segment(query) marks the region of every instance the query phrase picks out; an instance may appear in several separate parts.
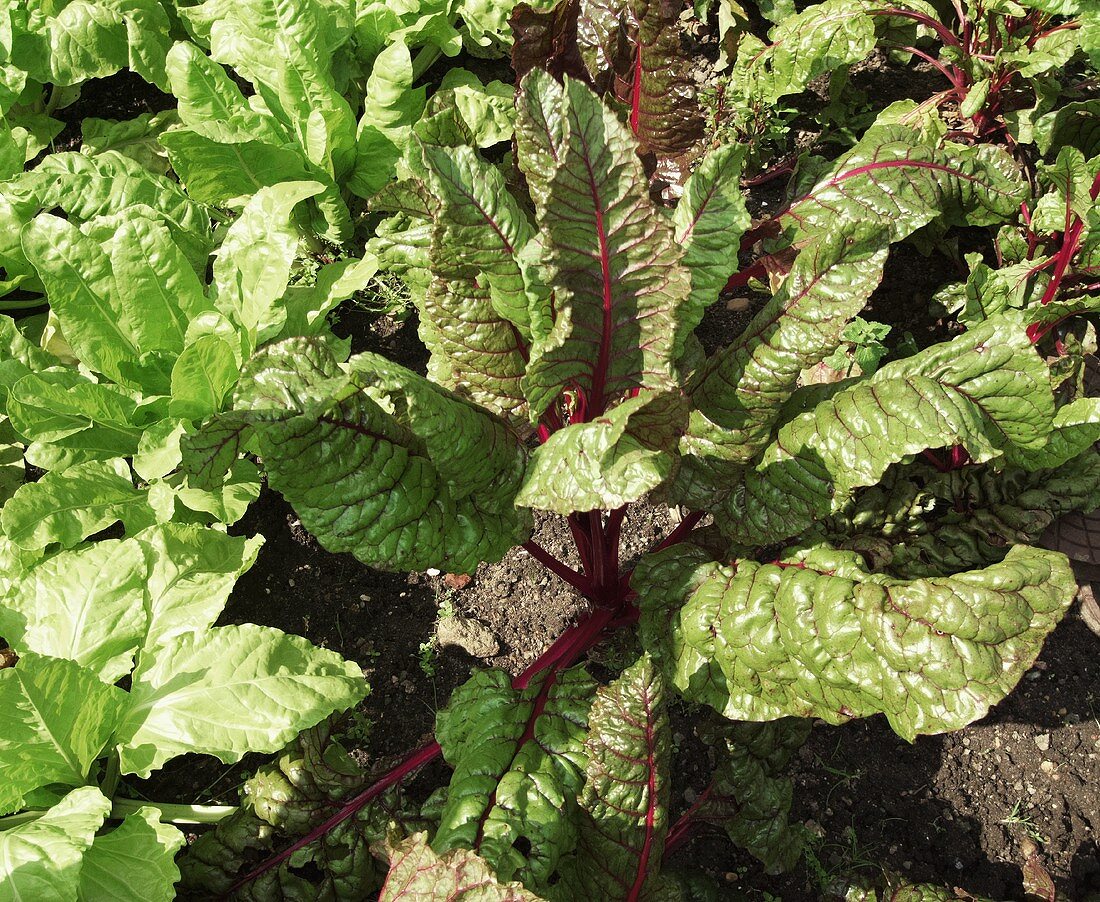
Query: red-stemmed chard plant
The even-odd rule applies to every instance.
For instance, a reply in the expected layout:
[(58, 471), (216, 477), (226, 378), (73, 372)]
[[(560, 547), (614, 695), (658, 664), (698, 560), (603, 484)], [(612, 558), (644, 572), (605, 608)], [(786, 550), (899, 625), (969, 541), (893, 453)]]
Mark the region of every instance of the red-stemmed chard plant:
[[(419, 124), (404, 178), (374, 199), (387, 216), (370, 248), (385, 266), (419, 286), (420, 333), (432, 356), (426, 378), (369, 352), (343, 361), (323, 339), (289, 339), (266, 346), (248, 363), (233, 405), (185, 441), (185, 467), (197, 485), (214, 485), (241, 449), (260, 454), (269, 479), (324, 547), (387, 569), (469, 572), (520, 545), (585, 599), (579, 620), (519, 676), (479, 670), (438, 714), (435, 738), (350, 798), (315, 816), (296, 842), (221, 886), (246, 897), (258, 880), (293, 880), (292, 864), (359, 860), (339, 844), (367, 829), (372, 803), (440, 755), (453, 770), (447, 790), (420, 820), (429, 830), (390, 838), (390, 871), (379, 878), (384, 901), (457, 886), (472, 875), (507, 898), (642, 900), (676, 885), (661, 860), (700, 823), (717, 823), (771, 866), (785, 863), (768, 838), (794, 849), (780, 803), (763, 831), (751, 794), (768, 785), (752, 762), (781, 760), (768, 747), (792, 748), (808, 717), (835, 723), (882, 713), (902, 737), (958, 728), (981, 716), (1013, 687), (1074, 596), (1075, 584), (1064, 557), (1026, 544), (999, 548), (960, 577), (948, 567), (935, 578), (876, 572), (863, 556), (831, 540), (834, 519), (893, 468), (908, 468), (924, 450), (962, 446), (977, 466), (1006, 460), (1039, 483), (1064, 462), (1040, 454), (1056, 425), (1051, 375), (1016, 317), (994, 317), (957, 338), (825, 391), (799, 387), (800, 372), (828, 357), (881, 280), (890, 246), (933, 220), (990, 227), (1012, 220), (1027, 192), (1006, 152), (941, 142), (927, 131), (884, 122), (775, 219), (773, 256), (785, 261), (774, 295), (739, 336), (707, 358), (693, 332), (738, 264), (739, 239), (750, 224), (739, 185), (744, 148), (721, 146), (704, 157), (672, 211), (655, 204), (633, 130), (582, 81), (532, 69), (519, 90), (516, 155), (528, 196), (513, 193), (502, 172), (471, 148), (453, 109), (440, 104)], [(710, 708), (722, 724), (709, 743), (726, 758), (700, 803), (670, 825), (671, 732), (666, 704), (672, 694)], [(621, 557), (628, 507), (655, 499), (688, 511), (666, 538), (631, 567)], [(635, 630), (639, 657), (604, 687), (577, 663), (615, 627)], [(557, 559), (532, 538), (533, 512), (566, 519), (580, 566)], [(991, 624), (980, 636), (959, 628), (964, 623)]]

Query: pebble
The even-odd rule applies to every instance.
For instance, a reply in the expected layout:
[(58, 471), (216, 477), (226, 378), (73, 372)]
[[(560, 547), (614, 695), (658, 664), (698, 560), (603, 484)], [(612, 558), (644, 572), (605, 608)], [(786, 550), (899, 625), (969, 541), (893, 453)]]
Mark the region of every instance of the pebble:
[(1045, 773), (1049, 775), (1053, 773), (1055, 766), (1053, 762), (1049, 760), (1043, 760), (1040, 764), (1040, 769)]
[(440, 569), (434, 568), (429, 568), (425, 571), (428, 576), (432, 577), (436, 577), (442, 574)]
[(1039, 734), (1034, 737), (1034, 742), (1036, 746), (1040, 751), (1045, 752), (1050, 748), (1050, 743), (1051, 739), (1050, 734), (1044, 732), (1043, 734)]

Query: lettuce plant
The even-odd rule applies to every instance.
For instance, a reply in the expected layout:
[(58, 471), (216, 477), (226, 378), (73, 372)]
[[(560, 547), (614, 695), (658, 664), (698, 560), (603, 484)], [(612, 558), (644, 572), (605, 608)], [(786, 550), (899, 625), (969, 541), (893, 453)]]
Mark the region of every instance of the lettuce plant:
[(170, 45), (171, 17), (162, 0), (61, 0), (52, 3), (41, 0), (6, 0), (0, 7), (0, 114), (15, 131), (26, 160), (31, 159), (61, 131), (63, 124), (50, 115), (77, 99), (82, 83), (127, 69), (160, 88), (166, 90), (165, 55)]
[[(173, 860), (185, 837), (170, 822), (192, 823), (218, 820), (232, 809), (136, 801), (119, 792), (121, 775), (147, 776), (181, 754), (200, 751), (231, 763), (250, 751), (275, 751), (305, 727), (362, 699), (367, 689), (358, 666), (296, 637), (255, 625), (212, 627), (239, 575), (252, 566), (262, 539), (237, 538), (197, 526), (164, 524), (123, 539), (95, 542), (45, 557), (16, 575), (8, 568), (0, 604), (0, 632), (19, 655), (16, 665), (0, 670), (0, 759), (5, 775), (0, 798), (0, 854), (2, 897), (141, 900), (172, 899), (179, 872)], [(109, 832), (100, 832), (107, 818), (122, 822)], [(125, 676), (128, 689), (116, 685)]]
[[(225, 531), (260, 493), (260, 472), (252, 461), (237, 460), (217, 491), (199, 489), (179, 469), (181, 436), (222, 406), (257, 343), (282, 334), (325, 334), (325, 313), (374, 275), (374, 260), (347, 260), (321, 268), (312, 284), (288, 285), (299, 241), (294, 207), (323, 188), (317, 183), (288, 183), (260, 190), (223, 234), (208, 286), (206, 213), (186, 196), (114, 153), (103, 159), (67, 153), (20, 177), (26, 205), (19, 249), (49, 298), (49, 316), (0, 319), (0, 401), (3, 468), (0, 480), (0, 633), (17, 662), (0, 670), (3, 728), (0, 732), (0, 881), (7, 898), (170, 899), (179, 873), (172, 860), (184, 837), (169, 821), (194, 822), (224, 816), (228, 811), (128, 800), (120, 788), (121, 775), (145, 776), (184, 753), (207, 753), (231, 763), (251, 751), (276, 751), (302, 729), (361, 700), (367, 689), (358, 667), (295, 636), (255, 625), (213, 627), (237, 578), (253, 564), (262, 539), (231, 538)], [(120, 204), (104, 184), (113, 166), (134, 174), (112, 190), (159, 188), (181, 213), (173, 222), (171, 205)], [(124, 538), (95, 537), (120, 525)], [(27, 463), (46, 472), (28, 481)], [(37, 209), (57, 205), (68, 219)], [(47, 183), (45, 171), (67, 173)], [(108, 819), (122, 824), (102, 833)]]
[[(235, 875), (220, 874), (216, 891), (265, 898), (300, 885), (296, 865), (322, 862), (339, 834), (339, 873), (369, 841), (390, 857), (381, 899), (433, 898), (477, 885), (484, 899), (688, 898), (691, 884), (660, 865), (697, 823), (719, 823), (768, 864), (781, 867), (786, 840), (781, 765), (813, 717), (833, 724), (882, 713), (903, 738), (961, 728), (1009, 693), (1075, 595), (1074, 579), (1064, 556), (1031, 546), (1051, 507), (1091, 509), (1100, 501), (1099, 419), (1093, 398), (1060, 407), (1056, 374), (1032, 344), (1023, 312), (1000, 310), (952, 340), (837, 383), (800, 386), (800, 375), (833, 353), (881, 280), (890, 246), (928, 224), (991, 227), (1014, 223), (1030, 192), (1006, 151), (953, 143), (939, 122), (905, 104), (888, 110), (851, 151), (807, 178), (799, 196), (760, 232), (775, 294), (738, 338), (708, 358), (692, 332), (738, 265), (739, 239), (750, 225), (738, 185), (745, 149), (721, 146), (701, 160), (673, 211), (654, 205), (633, 130), (583, 82), (534, 69), (517, 94), (517, 156), (527, 195), (478, 154), (453, 109), (437, 109), (414, 127), (398, 181), (375, 196), (375, 210), (389, 213), (374, 242), (386, 264), (418, 276), (420, 333), (432, 357), (425, 377), (371, 353), (350, 357), (318, 338), (295, 337), (265, 345), (247, 363), (230, 405), (184, 439), (184, 468), (195, 484), (213, 490), (243, 450), (259, 453), (269, 478), (323, 545), (382, 568), (468, 572), (519, 544), (586, 600), (587, 612), (522, 675), (478, 671), (438, 715), (435, 739), (336, 807), (295, 819), (296, 843)], [(675, 694), (733, 722), (713, 736), (732, 753), (701, 802), (674, 823), (669, 804), (670, 733), (667, 704)], [(382, 796), (440, 754), (452, 768), (451, 783), (412, 819), (395, 815), (386, 837), (376, 817)], [(620, 560), (620, 541), (627, 508), (659, 498), (687, 512), (665, 540), (634, 564)], [(636, 626), (641, 655), (602, 687), (578, 661), (611, 630)], [(531, 539), (534, 514), (563, 517), (576, 543), (576, 568)], [(965, 448), (969, 465), (926, 490), (922, 451)], [(942, 518), (969, 497), (987, 516)], [(1065, 472), (1074, 472), (1074, 497), (1053, 501)], [(364, 871), (348, 894), (367, 892), (377, 878)], [(903, 553), (909, 535), (925, 539), (911, 556)]]
[[(159, 137), (175, 170), (193, 198), (204, 203), (236, 208), (260, 187), (307, 179), (324, 185), (313, 201), (313, 228), (305, 231), (340, 245), (352, 238), (355, 209), (392, 178), (411, 128), (424, 111), (426, 87), (415, 84), (441, 52), (454, 56), (466, 41), (491, 56), (506, 51), (505, 26), (512, 4), (431, 2), (402, 4), (335, 2), (312, 0), (227, 2), (210, 0), (197, 5), (181, 5), (178, 11), (196, 43), (178, 42), (167, 54), (167, 79), (179, 103), (180, 124)], [(510, 125), (500, 134), (511, 108), (511, 88), (498, 82), (485, 85), (465, 70), (456, 70), (440, 87), (459, 96), (458, 105), (485, 144), (511, 137)], [(248, 98), (223, 67), (228, 66), (252, 86)], [(461, 15), (464, 33), (456, 28)]]

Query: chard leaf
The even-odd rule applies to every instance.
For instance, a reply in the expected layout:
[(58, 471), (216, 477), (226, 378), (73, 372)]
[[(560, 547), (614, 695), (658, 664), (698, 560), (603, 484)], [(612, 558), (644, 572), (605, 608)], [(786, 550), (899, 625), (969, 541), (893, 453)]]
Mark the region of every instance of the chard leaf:
[(732, 74), (733, 82), (745, 97), (755, 103), (771, 106), (786, 95), (802, 92), (816, 76), (864, 59), (874, 49), (876, 41), (874, 20), (867, 14), (869, 5), (861, 0), (827, 0), (809, 7), (797, 15), (785, 19), (769, 33), (770, 44), (766, 46), (750, 35), (742, 38)]
[(247, 623), (175, 635), (143, 653), (139, 668), (134, 672), (129, 706), (116, 735), (122, 771), (145, 777), (172, 758), (190, 752), (210, 754), (227, 763), (238, 761), (247, 752), (275, 752), (301, 730), (311, 726), (332, 712), (343, 710), (365, 697), (366, 687), (359, 667), (328, 650), (318, 649), (302, 638)]
[[(534, 422), (570, 384), (584, 392), (590, 413), (597, 416), (626, 392), (638, 388), (665, 388), (672, 380), (672, 353), (683, 341), (678, 308), (690, 290), (688, 272), (679, 264), (683, 252), (675, 245), (671, 226), (652, 205), (633, 136), (586, 85), (568, 78), (561, 93), (562, 142), (557, 163), (548, 182), (545, 207), (538, 212), (548, 251), (549, 282), (555, 288), (555, 316), (549, 334), (535, 336), (523, 384)], [(527, 76), (523, 91), (543, 92), (549, 79)], [(529, 175), (540, 161), (520, 156), (520, 162)], [(556, 99), (557, 89), (550, 89), (548, 100)]]
[(792, 206), (783, 218), (798, 237), (827, 234), (840, 222), (871, 219), (880, 224), (894, 243), (942, 215), (949, 224), (994, 225), (1012, 217), (1029, 192), (1021, 182), (1019, 169), (1004, 149), (989, 145), (973, 147), (940, 142), (918, 130), (886, 121), (871, 127), (856, 146), (836, 162), (830, 172)]
[(803, 846), (801, 835), (788, 822), (793, 792), (793, 782), (787, 770), (791, 757), (803, 745), (811, 730), (811, 720), (786, 718), (766, 723), (730, 723), (715, 736), (706, 735), (706, 745), (723, 749), (724, 757), (715, 772), (710, 789), (694, 811), (697, 819), (723, 827), (733, 842), (748, 851), (763, 864), (769, 873), (780, 873), (793, 867), (801, 857)]
[(4, 506), (0, 517), (5, 535), (19, 546), (29, 550), (44, 548), (55, 541), (67, 548), (121, 519), (138, 516), (145, 505), (145, 494), (134, 487), (127, 464), (120, 458), (107, 461), (92, 461), (76, 464), (62, 471), (51, 471), (37, 482), (23, 485)]
[(0, 902), (18, 902), (25, 899), (76, 899), (78, 893), (83, 856), (92, 844), (96, 833), (110, 810), (111, 802), (94, 787), (85, 786), (73, 790), (41, 817), (28, 823), (0, 832)]
[(553, 896), (562, 899), (648, 899), (659, 885), (660, 862), (668, 826), (667, 813), (669, 782), (666, 775), (671, 751), (671, 731), (665, 706), (663, 676), (646, 654), (611, 684), (598, 690), (590, 712), (590, 729), (584, 745), (587, 758), (586, 777), (580, 803), (583, 810), (577, 854), (565, 866), (561, 887)]
[(892, 469), (880, 484), (860, 492), (852, 504), (827, 522), (825, 532), (831, 545), (860, 552), (876, 569), (904, 578), (938, 575), (981, 567), (1003, 559), (1007, 543), (1039, 544), (1045, 530), (1066, 513), (1094, 511), (1100, 504), (1100, 456), (1091, 448), (1053, 469), (1028, 472), (1015, 468), (967, 467), (941, 474), (922, 464)]
[(878, 226), (859, 224), (838, 228), (834, 234), (814, 242), (800, 253), (781, 288), (731, 345), (709, 358), (689, 383), (688, 392), (694, 405), (681, 451), (698, 456), (738, 462), (750, 461), (769, 439), (780, 407), (793, 394), (801, 370), (820, 361), (839, 344), (846, 323), (861, 310), (881, 279), (888, 252)]
[(185, 844), (184, 834), (170, 824), (161, 823), (157, 808), (143, 807), (124, 818), (122, 824), (108, 833), (97, 836), (84, 856), (77, 897), (78, 902), (92, 902), (109, 899), (119, 902), (171, 902), (176, 897), (174, 886), (181, 874), (174, 861), (175, 855)]
[(74, 662), (28, 653), (21, 654), (17, 666), (0, 670), (0, 758), (6, 778), (0, 786), (0, 815), (20, 809), (26, 794), (48, 784), (80, 785), (85, 782), (92, 764), (100, 755), (122, 718), (126, 700), (124, 691), (101, 681), (90, 671)]
[(696, 86), (690, 70), (692, 60), (681, 50), (680, 17), (683, 5), (675, 0), (631, 0), (631, 11), (637, 24), (637, 32), (630, 120), (633, 130), (643, 144), (660, 154), (673, 155), (687, 152), (702, 139), (705, 125), (702, 110), (696, 99)]
[(564, 87), (541, 68), (534, 68), (523, 78), (517, 98), (516, 139), (519, 159), (528, 183), (528, 189), (541, 221), (546, 215), (551, 177), (564, 157), (565, 113)]
[[(243, 0), (233, 4), (204, 3), (217, 16), (209, 32), (211, 58), (231, 66), (251, 82), (267, 107), (292, 133), (310, 161), (334, 176), (341, 176), (349, 170), (354, 152), (354, 120), (349, 105), (334, 85), (332, 55), (350, 36), (350, 17), (338, 15), (337, 8), (320, 0)], [(277, 53), (272, 52), (273, 44), (279, 48)]]
[(746, 472), (719, 516), (719, 524), (733, 542), (764, 545), (794, 535), (819, 518), (839, 508), (857, 487), (876, 484), (890, 465), (926, 449), (962, 444), (976, 462), (989, 460), (1015, 445), (1026, 450), (1041, 447), (1047, 442), (1055, 416), (1048, 368), (1037, 354), (1018, 321), (1002, 317), (986, 321), (951, 342), (936, 345), (915, 356), (886, 365), (869, 378), (839, 392), (783, 426), (756, 466)]
[(264, 539), (259, 535), (250, 538), (230, 536), (220, 531), (193, 525), (169, 523), (151, 527), (134, 537), (144, 554), (147, 617), (141, 648), (148, 649), (186, 632), (200, 632), (211, 627), (221, 613), (237, 579), (253, 565)]
[(571, 425), (557, 431), (533, 453), (516, 504), (566, 515), (580, 511), (614, 509), (637, 500), (666, 481), (672, 474), (677, 463), (676, 447), (686, 422), (687, 410), (683, 397), (676, 393), (656, 393), (647, 391), (619, 404), (602, 417), (591, 422)]
[(1100, 439), (1100, 398), (1085, 397), (1064, 405), (1057, 410), (1053, 422), (1053, 430), (1046, 445), (1026, 449), (1009, 446), (1006, 456), (1010, 462), (1027, 470), (1056, 469), (1084, 452)]
[(634, 573), (642, 605), (642, 639), (669, 679), (688, 699), (707, 703), (732, 720), (773, 720), (783, 716), (818, 717), (832, 724), (883, 712), (896, 732), (906, 739), (960, 728), (979, 718), (1006, 695), (1035, 660), (1046, 637), (1072, 601), (1077, 587), (1065, 556), (1026, 546), (1013, 546), (1002, 563), (952, 576), (906, 581), (864, 571), (859, 556), (823, 548), (808, 553), (800, 560), (783, 565), (741, 560), (731, 566), (712, 562), (702, 550), (662, 552), (645, 560)]
[(317, 340), (291, 339), (263, 349), (251, 363), (238, 391), (238, 409), (215, 419), (210, 433), (185, 443), (185, 464), (192, 473), (212, 474), (236, 452), (245, 432), (255, 431), (271, 484), (294, 506), (306, 527), (331, 551), (349, 551), (369, 564), (405, 570), (437, 566), (470, 571), (481, 561), (497, 559), (529, 533), (530, 517), (513, 506), (526, 461), (523, 446), (503, 422), (425, 379), (374, 355), (361, 355), (350, 362), (351, 374), (343, 374), (327, 347)]
[(781, 221), (789, 223), (796, 246), (802, 248), (781, 288), (734, 343), (710, 358), (687, 388), (695, 407), (681, 451), (701, 460), (688, 459), (677, 491), (681, 498), (699, 506), (713, 492), (714, 472), (722, 462), (743, 463), (754, 458), (770, 437), (779, 410), (794, 391), (801, 371), (820, 362), (840, 344), (846, 324), (860, 311), (880, 281), (888, 247), (939, 216), (951, 222), (992, 222), (1012, 214), (1025, 193), (1008, 156), (992, 148), (966, 149), (953, 146), (939, 151), (915, 129), (884, 123), (870, 128), (858, 145), (838, 162), (832, 172), (790, 208)]
[(719, 293), (738, 267), (738, 250), (740, 238), (751, 222), (740, 187), (740, 178), (746, 154), (745, 148), (739, 145), (725, 144), (708, 153), (685, 183), (684, 192), (674, 212), (675, 242), (684, 248), (683, 264), (690, 274), (691, 290), (687, 303), (681, 307), (680, 316), (689, 331), (693, 331), (701, 320), (705, 309), (717, 300)]
[(524, 338), (530, 335), (532, 314), (517, 254), (534, 233), (516, 200), (506, 191), (501, 173), (468, 147), (448, 148), (421, 145), (427, 172), (427, 186), (436, 206), (432, 233), (431, 264), (434, 280), (420, 306), (422, 335), (433, 354), (433, 368), (448, 375), (439, 381), (447, 387), (464, 390), (496, 413), (520, 416), (525, 402), (520, 382), (525, 366)]
[(21, 635), (5, 636), (14, 647), (77, 662), (109, 684), (115, 683), (132, 669), (134, 652), (138, 647), (146, 627), (145, 588), (146, 567), (140, 546), (133, 541), (106, 540), (56, 554), (31, 569), (15, 587), (9, 604), (26, 622)]
[[(507, 674), (499, 670), (480, 671), (454, 693), (447, 708), (437, 715), (436, 733), (445, 757), (455, 769), (432, 846), (440, 854), (460, 848), (472, 848), (490, 864), (500, 879), (520, 878), (527, 885), (544, 886), (564, 853), (576, 842), (576, 828), (571, 817), (584, 780), (584, 734), (595, 683), (579, 666), (560, 674), (552, 671), (535, 679), (523, 689), (513, 689)], [(530, 851), (526, 857), (516, 849), (524, 838)]]
[(418, 833), (406, 839), (393, 850), (389, 872), (379, 898), (380, 902), (425, 902), (442, 897), (459, 902), (539, 902), (539, 897), (525, 889), (520, 882), (501, 884), (486, 861), (471, 851), (456, 848), (438, 855), (428, 843), (427, 833)]

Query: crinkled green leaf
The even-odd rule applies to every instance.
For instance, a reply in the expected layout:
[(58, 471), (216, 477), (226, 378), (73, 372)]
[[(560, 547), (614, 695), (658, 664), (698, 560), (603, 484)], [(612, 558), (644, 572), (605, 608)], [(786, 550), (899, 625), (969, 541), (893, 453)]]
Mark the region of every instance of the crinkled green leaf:
[(28, 653), (22, 654), (16, 666), (0, 670), (0, 759), (6, 776), (0, 787), (0, 815), (19, 810), (27, 792), (52, 783), (79, 785), (85, 782), (92, 764), (100, 755), (123, 716), (126, 698), (122, 690), (101, 681), (93, 673), (74, 662)]
[(334, 711), (343, 710), (363, 698), (367, 690), (359, 667), (328, 650), (316, 648), (304, 639), (261, 626), (246, 624), (175, 635), (144, 653), (134, 673), (128, 710), (117, 734), (122, 772), (145, 776), (179, 754), (194, 752), (210, 754), (227, 763), (238, 761), (247, 752), (274, 752), (296, 734)]
[(701, 320), (705, 309), (717, 300), (719, 293), (738, 266), (739, 239), (751, 222), (740, 187), (740, 177), (746, 154), (745, 147), (726, 143), (706, 155), (684, 185), (684, 192), (674, 212), (675, 241), (684, 248), (683, 265), (690, 271), (691, 289), (688, 302), (681, 308), (680, 315), (691, 331)]
[(669, 779), (667, 770), (672, 749), (671, 732), (665, 705), (663, 676), (646, 654), (608, 686), (600, 689), (590, 711), (590, 729), (584, 745), (587, 757), (586, 778), (580, 803), (584, 812), (576, 856), (566, 863), (561, 886), (555, 888), (554, 899), (646, 899), (657, 887), (663, 848), (668, 826)]
[(185, 844), (184, 834), (174, 827), (160, 821), (158, 810), (152, 807), (143, 807), (125, 817), (121, 825), (107, 833), (96, 837), (91, 847), (84, 855), (77, 898), (78, 902), (97, 902), (108, 899), (124, 902), (171, 902), (176, 896), (174, 885), (179, 879), (179, 870), (174, 861), (175, 855)]
[[(597, 416), (626, 392), (638, 388), (665, 388), (672, 379), (672, 352), (683, 342), (677, 310), (690, 291), (688, 272), (679, 264), (683, 252), (675, 243), (671, 226), (652, 205), (633, 136), (586, 85), (568, 78), (561, 94), (562, 141), (539, 216), (548, 254), (547, 265), (555, 294), (554, 321), (548, 334), (535, 336), (523, 384), (533, 421), (571, 384), (584, 392), (590, 413)], [(523, 90), (528, 93), (545, 91), (549, 78), (526, 77)], [(521, 144), (520, 164), (528, 174), (541, 164), (539, 157), (524, 157)], [(549, 100), (557, 99), (557, 89), (549, 89)]]
[(802, 838), (788, 821), (794, 786), (787, 768), (791, 757), (804, 743), (810, 731), (811, 720), (788, 718), (765, 723), (733, 723), (707, 736), (707, 745), (722, 748), (722, 757), (706, 795), (695, 810), (697, 819), (723, 827), (734, 843), (750, 852), (773, 874), (793, 868), (802, 855)]
[(467, 147), (450, 148), (422, 145), (422, 151), (428, 170), (427, 186), (437, 206), (434, 217), (431, 258), (434, 281), (421, 307), (422, 331), (434, 356), (442, 358), (450, 377), (444, 384), (471, 392), (495, 412), (520, 415), (524, 399), (520, 384), (526, 361), (523, 341), (532, 331), (532, 313), (518, 257), (522, 247), (530, 241), (534, 232), (518, 203), (507, 191), (500, 172)]
[(1042, 448), (1050, 434), (1055, 414), (1048, 367), (1035, 351), (1018, 320), (999, 318), (985, 321), (953, 341), (937, 345), (917, 355), (884, 366), (871, 377), (841, 391), (782, 426), (760, 460), (735, 486), (717, 521), (732, 541), (745, 544), (766, 544), (795, 535), (821, 517), (841, 507), (854, 488), (876, 484), (889, 465), (926, 449), (964, 445), (975, 462), (992, 459), (1009, 447)]
[(428, 843), (427, 833), (417, 833), (394, 848), (390, 863), (390, 870), (379, 897), (380, 902), (428, 902), (442, 898), (459, 902), (539, 902), (539, 897), (527, 890), (518, 882), (501, 884), (486, 861), (471, 851), (455, 848), (440, 855), (436, 853)]
[(92, 844), (96, 833), (110, 810), (111, 802), (94, 787), (85, 786), (72, 791), (40, 818), (0, 832), (0, 902), (18, 902), (29, 899), (76, 899), (78, 892), (83, 856)]
[[(432, 846), (438, 852), (471, 847), (490, 864), (501, 879), (521, 878), (527, 885), (544, 886), (564, 853), (577, 839), (572, 815), (584, 778), (584, 734), (595, 683), (582, 668), (574, 668), (563, 673), (551, 672), (538, 676), (522, 689), (513, 689), (507, 674), (499, 670), (480, 671), (454, 693), (447, 708), (437, 714), (436, 733), (446, 759), (455, 769)], [(516, 848), (518, 844), (530, 849), (526, 856)]]
[(786, 95), (800, 92), (816, 77), (846, 64), (858, 62), (870, 54), (876, 45), (875, 23), (867, 13), (870, 5), (860, 0), (828, 0), (811, 6), (772, 29), (769, 35), (771, 43), (765, 46), (751, 36), (742, 38), (732, 76), (742, 93), (756, 103), (771, 105)]
[(55, 541), (67, 548), (121, 519), (136, 516), (145, 505), (145, 494), (134, 487), (126, 462), (117, 458), (109, 461), (92, 461), (77, 464), (63, 471), (50, 471), (38, 481), (22, 486), (6, 504), (0, 517), (5, 535), (18, 545), (27, 549), (44, 548)]
[(1007, 456), (1011, 462), (1028, 470), (1051, 469), (1059, 467), (1082, 453), (1100, 439), (1100, 398), (1081, 398), (1059, 408), (1054, 416), (1053, 430), (1047, 443), (1037, 448), (1020, 449), (1010, 446)]
[(166, 175), (169, 163), (157, 139), (166, 129), (179, 122), (175, 111), (167, 110), (162, 112), (141, 114), (131, 119), (119, 121), (87, 117), (81, 121), (81, 153), (92, 156), (110, 151), (115, 151), (132, 159), (146, 169), (159, 175)]
[(565, 515), (580, 511), (614, 509), (639, 499), (671, 477), (677, 462), (676, 448), (687, 419), (687, 406), (679, 393), (661, 394), (647, 391), (621, 403), (596, 420), (568, 426), (554, 433), (534, 451), (516, 503), (523, 506), (552, 511)]
[(1100, 507), (1100, 456), (1091, 448), (1049, 470), (1026, 471), (1015, 468), (969, 467), (940, 474), (925, 464), (893, 469), (878, 485), (860, 492), (851, 504), (824, 525), (829, 543), (861, 553), (876, 570), (907, 578), (941, 575), (981, 567), (1003, 559), (1007, 543), (1038, 543), (1045, 530), (1062, 515), (1073, 511), (1088, 512)]
[(1015, 686), (1076, 594), (1076, 582), (1064, 556), (1025, 546), (1014, 546), (1000, 564), (952, 576), (905, 581), (865, 571), (858, 556), (821, 547), (784, 566), (741, 560), (729, 565), (713, 562), (700, 550), (662, 552), (642, 562), (632, 582), (641, 595), (643, 644), (651, 651), (669, 679), (689, 699), (706, 703), (732, 719), (771, 720), (784, 716), (819, 717), (832, 724), (883, 712), (896, 732), (910, 741), (917, 735), (961, 728), (983, 715)]
[(860, 223), (837, 229), (831, 236), (816, 241), (799, 254), (788, 277), (770, 301), (731, 345), (709, 358), (693, 378), (688, 391), (694, 406), (682, 450), (698, 456), (741, 462), (751, 460), (770, 436), (779, 409), (793, 393), (802, 370), (821, 361), (840, 341), (845, 324), (860, 311), (880, 281), (888, 252), (880, 227)]
[(114, 683), (132, 670), (134, 654), (146, 629), (145, 592), (146, 567), (140, 546), (132, 540), (106, 540), (54, 555), (31, 569), (14, 588), (9, 605), (27, 621), (21, 635), (5, 636), (17, 650), (27, 649), (44, 655), (76, 661), (107, 683)]
[(417, 375), (370, 353), (353, 358), (345, 376), (323, 342), (294, 338), (265, 348), (253, 361), (238, 391), (238, 410), (214, 420), (212, 442), (186, 443), (199, 473), (209, 461), (224, 461), (229, 455), (215, 443), (223, 436), (235, 456), (242, 429), (255, 429), (270, 482), (294, 506), (305, 526), (331, 551), (349, 551), (372, 565), (403, 569), (422, 569), (435, 566), (470, 572), (480, 561), (497, 559), (530, 533), (529, 515), (513, 506), (525, 465), (525, 450), (504, 422)]
[[(350, 797), (369, 783), (368, 774), (333, 738), (328, 723), (323, 722), (297, 736), (276, 760), (263, 766), (241, 788), (241, 808), (193, 842), (180, 863), (183, 891), (198, 895), (223, 895), (251, 866), (257, 854), (275, 851), (326, 819), (332, 811), (332, 800)], [(300, 869), (315, 866), (322, 875), (308, 884), (308, 893), (334, 893), (337, 898), (363, 898), (377, 893), (386, 869), (370, 854), (371, 845), (392, 836), (395, 818), (400, 818), (402, 829), (412, 832), (427, 826), (406, 795), (397, 790), (385, 793), (336, 828), (328, 831), (285, 862), (236, 890), (242, 899), (254, 902), (293, 897), (301, 882)]]
[(630, 11), (637, 25), (630, 122), (635, 133), (643, 144), (660, 154), (671, 155), (685, 153), (704, 137), (704, 114), (696, 96), (696, 84), (691, 71), (693, 60), (681, 47), (680, 16), (684, 7), (676, 0), (631, 0)]

